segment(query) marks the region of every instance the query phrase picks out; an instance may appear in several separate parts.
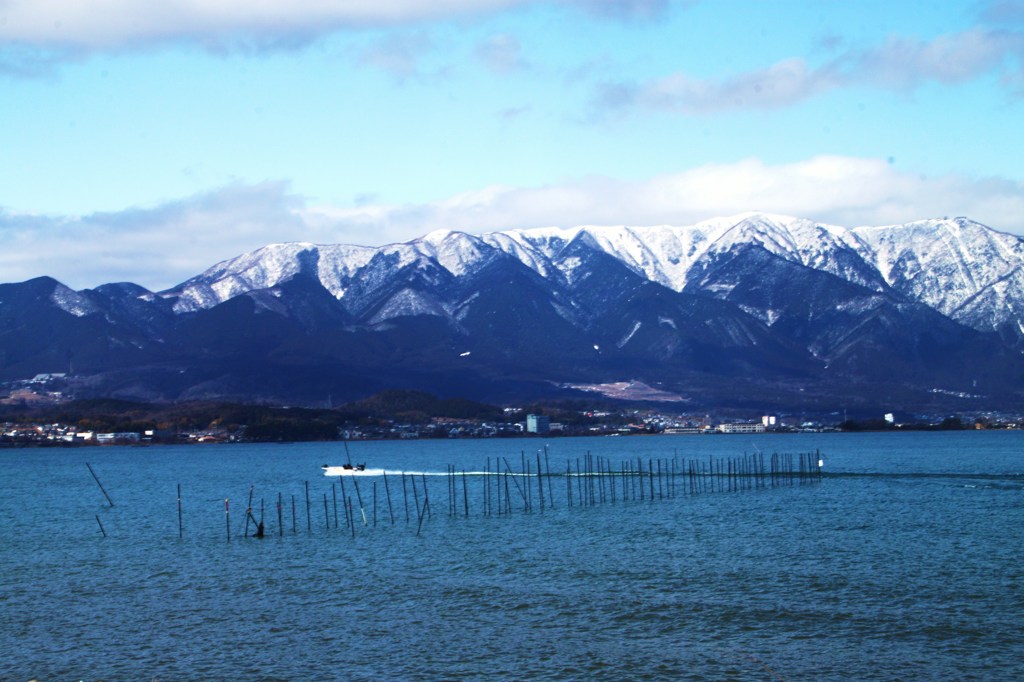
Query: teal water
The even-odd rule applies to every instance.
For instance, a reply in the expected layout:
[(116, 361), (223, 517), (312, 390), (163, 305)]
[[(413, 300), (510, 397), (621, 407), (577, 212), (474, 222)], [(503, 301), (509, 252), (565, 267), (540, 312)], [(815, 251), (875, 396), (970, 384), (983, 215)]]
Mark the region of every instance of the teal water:
[[(359, 479), (368, 524), (347, 529), (341, 503), (335, 527), (332, 483), (319, 466), (346, 461), (340, 444), (255, 445), (0, 451), (0, 680), (646, 679), (651, 680), (1024, 679), (1024, 432), (688, 436), (528, 440), (360, 442), (350, 444), (353, 459), (395, 472), (476, 471), (505, 457), (514, 469), (546, 444), (551, 470), (560, 471), (588, 453), (611, 461), (688, 459), (821, 450), (827, 475), (818, 483), (689, 495), (679, 486), (676, 496), (569, 508), (565, 477), (551, 480), (554, 507), (525, 513), (518, 497), (512, 514), (484, 516), (481, 478), (468, 478), (469, 517), (458, 482), (458, 516), (449, 515), (447, 478), (427, 476), (431, 513), (417, 533), (415, 509), (406, 523), (400, 477), (387, 477), (395, 523), (391, 523), (381, 477)], [(267, 538), (243, 538), (250, 485), (257, 517), (263, 500)], [(114, 502), (110, 508), (84, 463), (90, 462)], [(177, 485), (181, 484), (184, 536), (179, 539)], [(231, 542), (227, 541), (224, 498), (230, 498)], [(308, 481), (312, 506), (307, 519), (304, 490)], [(279, 492), (285, 504), (280, 527), (276, 507)], [(377, 483), (376, 526), (373, 511), (373, 482)]]

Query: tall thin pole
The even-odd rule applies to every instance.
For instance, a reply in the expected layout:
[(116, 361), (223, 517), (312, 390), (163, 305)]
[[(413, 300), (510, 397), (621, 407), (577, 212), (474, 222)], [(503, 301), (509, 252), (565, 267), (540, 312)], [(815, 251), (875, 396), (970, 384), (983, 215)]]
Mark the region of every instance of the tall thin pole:
[(427, 512), (428, 518), (432, 518), (431, 510), (429, 502), (429, 497), (427, 489), (427, 480), (424, 474), (422, 477), (424, 496), (424, 506)]
[(403, 470), (401, 473), (401, 479), (402, 483), (404, 504), (405, 514), (406, 523), (408, 524), (410, 520), (407, 491), (405, 472)]
[(537, 451), (536, 455), (537, 465), (537, 474), (538, 488), (540, 507), (540, 511), (543, 512), (545, 505), (543, 485), (543, 479), (541, 465), (540, 451)]
[(552, 489), (552, 480), (549, 459), (548, 448), (545, 444), (544, 449), (545, 467), (547, 472), (548, 492), (548, 497), (550, 508), (554, 509), (554, 497)]
[(305, 483), (305, 496), (307, 516), (307, 531), (311, 534), (311, 508), (309, 494), (309, 484), (308, 479)]
[(177, 501), (178, 511), (179, 533), (179, 539), (183, 538), (183, 530), (182, 509), (181, 490), (181, 486), (179, 482), (177, 485)]
[(359, 487), (358, 482), (354, 476), (353, 478), (353, 484), (355, 488), (363, 522), (364, 526), (368, 525), (365, 511)]
[(337, 496), (336, 487), (333, 482), (331, 488), (332, 492), (333, 504), (333, 508), (335, 524), (336, 530), (339, 526), (338, 518), (337, 501)]
[(252, 515), (252, 502), (254, 487), (251, 483), (249, 494), (247, 507), (246, 514), (246, 522), (244, 536), (248, 538), (248, 532), (249, 520)]
[(389, 514), (391, 525), (394, 525), (394, 518), (392, 504), (386, 473), (384, 473), (383, 477), (385, 489), (388, 505)]
[(86, 465), (93, 477), (96, 482), (109, 503), (110, 507), (114, 507), (114, 504), (111, 499), (107, 492), (98, 478), (95, 472), (89, 463), (86, 463)]

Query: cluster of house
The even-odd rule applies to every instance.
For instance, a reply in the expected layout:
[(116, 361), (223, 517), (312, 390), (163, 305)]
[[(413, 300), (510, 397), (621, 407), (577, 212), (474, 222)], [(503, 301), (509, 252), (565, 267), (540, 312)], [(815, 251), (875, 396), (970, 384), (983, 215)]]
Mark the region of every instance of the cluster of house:
[(4, 423), (0, 432), (0, 441), (17, 444), (54, 444), (79, 445), (132, 444), (158, 442), (220, 442), (232, 439), (230, 435), (223, 432), (207, 431), (196, 431), (179, 433), (148, 430), (137, 432), (100, 432), (89, 430), (80, 430), (74, 426), (58, 424), (24, 424)]
[(117, 443), (136, 443), (153, 438), (153, 431), (139, 432), (99, 432), (84, 430), (79, 430), (75, 427), (58, 424), (37, 425), (33, 424), (5, 424), (1, 435), (5, 440), (20, 441), (42, 441), (72, 443), (98, 443), (102, 444)]

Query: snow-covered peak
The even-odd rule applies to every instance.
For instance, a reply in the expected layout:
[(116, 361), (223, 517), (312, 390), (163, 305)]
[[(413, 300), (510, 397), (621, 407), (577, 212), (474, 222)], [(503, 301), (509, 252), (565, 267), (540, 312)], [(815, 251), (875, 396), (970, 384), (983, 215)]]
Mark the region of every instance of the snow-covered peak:
[(435, 230), (421, 239), (410, 243), (421, 245), (422, 252), (433, 258), (443, 267), (457, 277), (463, 275), (468, 271), (494, 255), (494, 248), (479, 237), (460, 232), (448, 230)]
[(175, 312), (188, 312), (213, 306), (247, 292), (273, 287), (297, 274), (310, 259), (300, 258), (300, 254), (309, 254), (315, 258), (316, 248), (313, 244), (300, 242), (272, 244), (217, 264), (202, 273), (162, 295), (177, 299), (174, 306)]
[(271, 245), (220, 263), (162, 296), (175, 299), (175, 310), (181, 312), (210, 307), (245, 292), (273, 287), (300, 273), (314, 275), (339, 300), (357, 283), (362, 296), (386, 282), (394, 273), (412, 266), (435, 280), (444, 270), (457, 278), (472, 274), (503, 252), (545, 277), (564, 282), (571, 281), (590, 250), (611, 256), (639, 275), (679, 292), (686, 287), (692, 267), (703, 259), (747, 245), (757, 245), (778, 257), (876, 290), (893, 289), (978, 329), (991, 329), (1007, 323), (1024, 324), (1018, 292), (1024, 288), (1024, 239), (1001, 233), (964, 218), (923, 220), (901, 225), (849, 228), (785, 215), (751, 212), (706, 220), (692, 225), (547, 227), (488, 233), (478, 236), (451, 230), (436, 230), (419, 239), (377, 247), (291, 243)]
[(1024, 277), (1024, 239), (995, 231), (981, 224), (961, 217), (917, 221), (901, 225), (853, 228), (868, 248), (874, 265), (890, 286), (950, 316), (976, 326), (971, 319), (979, 314), (975, 299), (988, 296), (984, 292), (994, 287), (1005, 287), (1008, 279)]

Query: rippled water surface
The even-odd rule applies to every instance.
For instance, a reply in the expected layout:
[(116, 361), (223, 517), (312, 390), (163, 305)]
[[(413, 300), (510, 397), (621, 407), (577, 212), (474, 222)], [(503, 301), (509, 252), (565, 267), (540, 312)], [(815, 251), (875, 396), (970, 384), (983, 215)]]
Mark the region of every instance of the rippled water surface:
[[(457, 516), (449, 515), (447, 467), (470, 471), (507, 464), (518, 471), (527, 457), (534, 472), (540, 440), (361, 442), (350, 444), (353, 459), (391, 471), (426, 472), (431, 511), (418, 530), (411, 478), (407, 479), (409, 522), (400, 477), (388, 475), (391, 513), (381, 476), (358, 479), (367, 521), (363, 524), (351, 478), (345, 483), (357, 521), (354, 534), (346, 525), (339, 479), (322, 476), (320, 465), (346, 461), (339, 444), (321, 444), (6, 450), (0, 453), (0, 679), (7, 680), (639, 679), (676, 680), (1023, 679), (1024, 666), (1024, 432), (831, 434), (556, 439), (547, 442), (550, 470), (563, 472), (588, 453), (614, 462), (701, 459), (821, 450), (827, 474), (820, 482), (691, 495), (680, 478), (675, 493), (623, 502), (622, 495), (587, 507), (569, 506), (566, 477), (551, 478), (543, 513), (534, 489), (530, 514), (510, 482), (512, 514), (484, 516), (482, 477), (467, 477), (469, 517), (458, 478)], [(244, 537), (250, 486), (255, 517), (265, 520), (267, 538)], [(115, 504), (111, 508), (85, 465), (90, 463)], [(183, 537), (179, 539), (177, 485), (181, 484)]]

